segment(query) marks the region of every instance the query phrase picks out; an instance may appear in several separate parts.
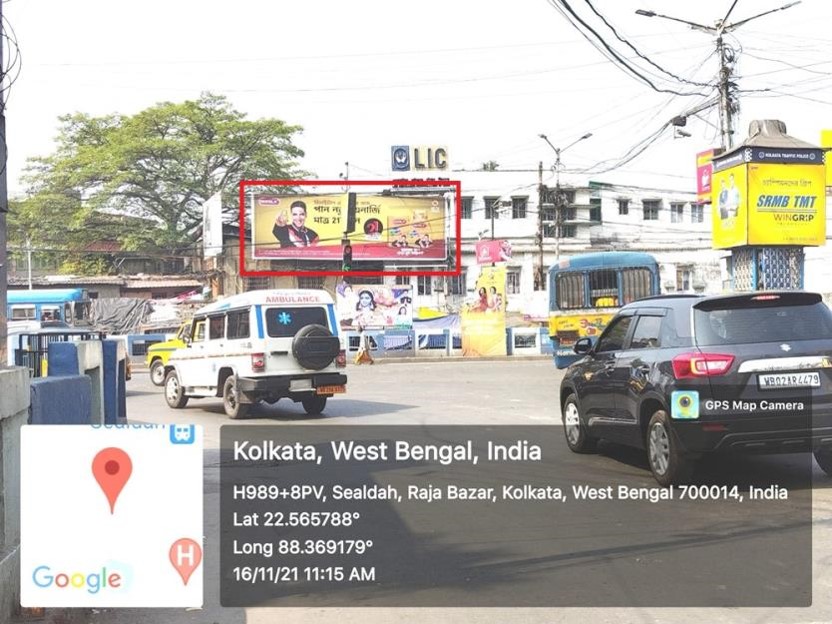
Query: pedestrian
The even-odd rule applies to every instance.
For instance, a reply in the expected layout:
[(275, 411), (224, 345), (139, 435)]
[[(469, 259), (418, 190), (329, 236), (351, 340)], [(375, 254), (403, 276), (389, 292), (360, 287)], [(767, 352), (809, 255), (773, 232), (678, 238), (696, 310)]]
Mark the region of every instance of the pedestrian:
[(365, 325), (361, 324), (359, 327), (359, 348), (355, 358), (354, 363), (359, 365), (364, 363), (375, 364), (371, 354), (369, 336), (366, 332)]

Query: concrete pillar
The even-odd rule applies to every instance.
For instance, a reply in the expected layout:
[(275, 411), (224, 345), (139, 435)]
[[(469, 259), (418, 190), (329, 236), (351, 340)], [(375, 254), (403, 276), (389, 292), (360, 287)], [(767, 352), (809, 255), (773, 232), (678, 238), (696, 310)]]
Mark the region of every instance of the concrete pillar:
[(19, 571), (20, 560), (20, 428), (27, 422), (28, 416), (30, 391), (28, 370), (20, 367), (0, 370), (0, 454), (0, 481), (2, 488), (0, 495), (0, 621), (4, 622), (9, 621), (19, 605), (20, 589)]

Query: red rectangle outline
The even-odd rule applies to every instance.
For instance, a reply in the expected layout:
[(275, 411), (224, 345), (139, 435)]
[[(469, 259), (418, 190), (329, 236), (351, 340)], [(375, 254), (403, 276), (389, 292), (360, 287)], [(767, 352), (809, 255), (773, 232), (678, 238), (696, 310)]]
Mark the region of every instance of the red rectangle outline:
[[(461, 182), (457, 180), (351, 180), (298, 180), (285, 179), (281, 180), (241, 180), (239, 186), (240, 216), (239, 220), (240, 240), (240, 275), (244, 277), (317, 276), (437, 276), (451, 277), (460, 276), (462, 271), (461, 262)], [(455, 188), (456, 211), (455, 225), (456, 231), (455, 239), (456, 243), (455, 266), (453, 270), (445, 271), (280, 271), (248, 271), (245, 266), (246, 261), (245, 210), (245, 187), (250, 186), (394, 186), (411, 186), (418, 187), (429, 186), (444, 187), (451, 186)]]

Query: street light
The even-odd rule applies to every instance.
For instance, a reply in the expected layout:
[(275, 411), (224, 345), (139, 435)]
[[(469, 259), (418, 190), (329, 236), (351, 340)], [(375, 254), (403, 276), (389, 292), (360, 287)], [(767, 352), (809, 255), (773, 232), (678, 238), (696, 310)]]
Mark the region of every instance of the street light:
[(648, 17), (658, 17), (686, 24), (692, 29), (716, 36), (716, 49), (720, 64), (719, 79), (718, 85), (719, 93), (720, 130), (722, 139), (722, 147), (730, 150), (733, 146), (733, 112), (730, 101), (730, 93), (732, 69), (726, 62), (725, 47), (722, 36), (757, 18), (776, 12), (785, 10), (801, 3), (801, 0), (797, 0), (774, 9), (769, 10), (745, 19), (729, 24), (727, 22), (737, 2), (733, 1), (724, 18), (716, 21), (714, 26), (708, 26), (687, 20), (661, 14), (649, 10), (639, 9), (634, 12), (638, 15)]
[[(560, 242), (562, 222), (562, 197), (560, 185), (561, 154), (576, 144), (593, 136), (591, 132), (583, 135), (562, 149), (554, 146), (545, 134), (538, 135), (554, 150), (556, 157), (555, 167), (556, 179), (556, 187), (555, 202), (556, 218), (555, 245), (556, 261), (560, 261)], [(539, 277), (541, 289), (544, 289), (543, 235), (543, 211), (542, 207), (543, 187), (541, 182), (541, 187), (539, 196), (541, 200), (538, 212), (539, 216)]]

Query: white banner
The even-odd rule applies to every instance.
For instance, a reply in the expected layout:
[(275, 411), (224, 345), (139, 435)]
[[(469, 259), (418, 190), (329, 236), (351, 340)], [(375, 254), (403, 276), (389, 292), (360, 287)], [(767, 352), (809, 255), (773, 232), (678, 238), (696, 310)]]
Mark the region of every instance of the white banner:
[(222, 251), (223, 245), (222, 211), (221, 192), (218, 192), (203, 203), (203, 243), (204, 257), (211, 257), (219, 255)]

